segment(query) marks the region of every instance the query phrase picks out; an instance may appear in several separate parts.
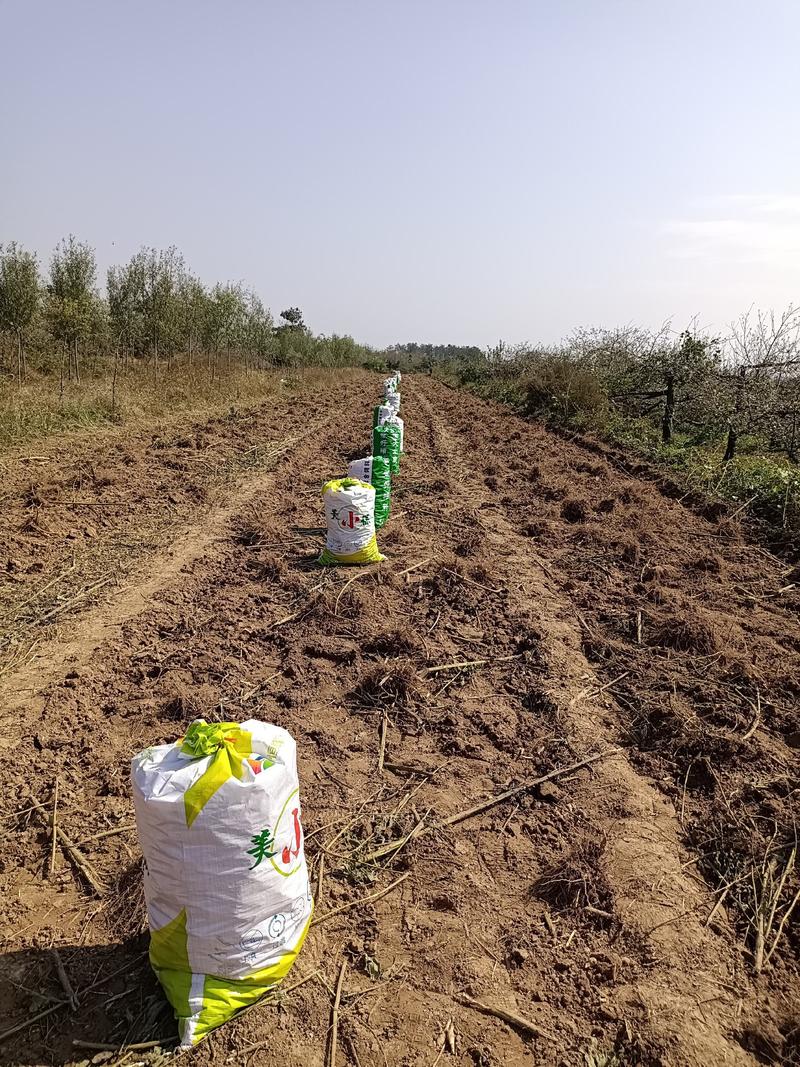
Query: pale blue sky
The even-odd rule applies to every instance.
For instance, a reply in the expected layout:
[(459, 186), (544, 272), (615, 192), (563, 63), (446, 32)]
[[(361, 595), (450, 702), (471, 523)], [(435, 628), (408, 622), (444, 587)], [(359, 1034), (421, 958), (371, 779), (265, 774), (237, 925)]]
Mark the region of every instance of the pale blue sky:
[(223, 0), (0, 0), (0, 145), (0, 241), (18, 239), (47, 259), (56, 240), (70, 231), (96, 246), (101, 267), (126, 259), (141, 245), (177, 245), (205, 281), (243, 279), (255, 287), (274, 311), (299, 303), (313, 329), (350, 333), (376, 345), (407, 340), (464, 343), (556, 339), (578, 325), (683, 323), (695, 314), (717, 328), (752, 304), (781, 307), (800, 296), (800, 5), (794, 0), (528, 0)]

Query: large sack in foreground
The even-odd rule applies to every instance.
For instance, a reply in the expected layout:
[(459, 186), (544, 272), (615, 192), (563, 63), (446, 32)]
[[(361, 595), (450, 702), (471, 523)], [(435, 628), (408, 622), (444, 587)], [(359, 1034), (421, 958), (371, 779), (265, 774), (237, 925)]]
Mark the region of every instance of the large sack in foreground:
[(352, 461), (348, 464), (348, 476), (371, 484), (375, 490), (374, 518), (376, 530), (382, 528), (388, 520), (390, 512), (391, 484), (391, 474), (388, 460), (380, 456), (370, 456)]
[(317, 562), (323, 565), (355, 565), (379, 562), (384, 559), (378, 550), (375, 532), (375, 488), (364, 481), (348, 477), (327, 482), (322, 490), (327, 526), (327, 543)]
[(182, 1047), (189, 1047), (244, 1008), (256, 1001), (285, 977), (300, 950), (311, 920), (312, 904), (304, 852), (295, 741), (284, 729), (257, 721), (207, 724), (197, 719), (179, 742), (145, 749), (132, 760), (132, 784), (138, 834), (145, 863), (144, 884), (151, 938), (149, 959), (177, 1017)]

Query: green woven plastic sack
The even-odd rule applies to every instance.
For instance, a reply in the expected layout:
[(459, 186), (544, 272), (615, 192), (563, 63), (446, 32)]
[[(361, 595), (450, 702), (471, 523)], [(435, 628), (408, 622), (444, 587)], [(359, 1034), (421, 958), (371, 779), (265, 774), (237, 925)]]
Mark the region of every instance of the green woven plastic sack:
[(372, 463), (372, 483), (376, 493), (375, 502), (375, 523), (376, 529), (383, 527), (388, 520), (390, 513), (391, 483), (391, 477), (390, 462), (383, 456), (373, 456)]
[(382, 457), (388, 460), (391, 473), (395, 474), (399, 472), (400, 460), (400, 432), (398, 427), (390, 424), (383, 424), (373, 428), (373, 457)]
[(388, 460), (384, 457), (369, 456), (364, 458), (350, 461), (348, 465), (348, 476), (370, 483), (375, 490), (375, 500), (374, 513), (376, 530), (384, 526), (389, 517), (390, 511), (391, 483), (391, 474)]

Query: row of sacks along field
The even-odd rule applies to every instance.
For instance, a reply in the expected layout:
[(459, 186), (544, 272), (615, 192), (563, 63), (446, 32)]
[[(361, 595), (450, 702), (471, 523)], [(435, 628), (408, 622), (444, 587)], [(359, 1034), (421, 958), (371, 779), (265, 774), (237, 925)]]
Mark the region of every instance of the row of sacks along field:
[[(199, 718), (175, 743), (145, 749), (132, 760), (132, 779), (137, 829), (144, 860), (144, 885), (150, 934), (150, 962), (177, 1018), (181, 1047), (190, 1047), (270, 991), (287, 975), (302, 947), (312, 919), (313, 903), (305, 857), (295, 740), (285, 729), (255, 720), (238, 723), (208, 723)], [(349, 463), (347, 475), (327, 482), (322, 489), (328, 539), (318, 561), (322, 566), (361, 565), (382, 561), (375, 534), (389, 519), (392, 475), (398, 473), (404, 442), (398, 374), (384, 381), (384, 401), (373, 410), (372, 454)]]

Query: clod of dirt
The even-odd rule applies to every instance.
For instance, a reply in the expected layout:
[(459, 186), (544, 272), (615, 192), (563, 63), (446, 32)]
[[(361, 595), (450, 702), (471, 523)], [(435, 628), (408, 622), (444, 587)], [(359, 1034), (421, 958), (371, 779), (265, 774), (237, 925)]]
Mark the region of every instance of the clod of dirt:
[(718, 574), (721, 572), (723, 563), (720, 557), (713, 553), (708, 553), (696, 557), (692, 562), (692, 566), (697, 570), (709, 573)]
[(486, 585), (490, 585), (493, 579), (492, 574), (486, 566), (482, 564), (478, 564), (470, 569), (469, 577), (474, 581)]
[(535, 792), (538, 799), (551, 803), (555, 803), (559, 801), (563, 795), (562, 791), (555, 783), (549, 782), (543, 782), (537, 787)]
[(542, 644), (542, 637), (541, 633), (534, 629), (527, 628), (521, 633), (516, 642), (516, 647), (518, 652), (536, 652), (540, 651)]
[(606, 841), (586, 839), (567, 852), (538, 878), (532, 889), (536, 896), (556, 907), (582, 909), (588, 906), (611, 912), (614, 905), (613, 894), (605, 866)]
[(234, 535), (234, 540), (238, 543), (248, 547), (255, 547), (269, 543), (270, 538), (275, 536), (261, 524), (256, 517), (251, 516), (243, 519)]
[(540, 483), (536, 490), (543, 500), (552, 501), (563, 500), (568, 497), (569, 488), (565, 482), (554, 482), (548, 485)]
[(352, 692), (352, 696), (357, 703), (363, 706), (371, 707), (396, 704), (406, 706), (419, 696), (416, 671), (411, 663), (398, 663), (391, 667), (377, 666), (364, 674)]
[(417, 653), (421, 646), (412, 631), (407, 628), (393, 630), (378, 634), (364, 646), (366, 652), (373, 653), (387, 657), (395, 657)]
[(351, 620), (359, 618), (363, 615), (366, 605), (366, 599), (355, 585), (344, 588), (338, 592), (329, 588), (324, 589), (320, 592), (307, 598), (305, 606), (301, 605), (297, 608), (299, 612), (298, 621), (302, 621), (305, 627), (308, 620), (314, 619), (326, 623), (331, 618), (338, 617)]
[(546, 534), (548, 529), (546, 523), (542, 522), (532, 522), (522, 527), (521, 532), (523, 536), (533, 538), (541, 538)]
[(379, 531), (379, 537), (381, 546), (385, 548), (404, 545), (409, 543), (411, 539), (409, 534), (405, 527), (397, 524)]
[(621, 557), (622, 561), (630, 565), (634, 565), (639, 562), (640, 554), (639, 544), (633, 542), (628, 542), (622, 546)]
[(728, 509), (727, 504), (721, 501), (705, 501), (701, 509), (701, 514), (707, 519), (712, 522), (718, 522), (727, 516)]
[(360, 618), (364, 613), (366, 602), (365, 597), (354, 587), (344, 591), (341, 595), (336, 598), (335, 614), (343, 618), (353, 620)]
[(247, 568), (250, 576), (256, 581), (275, 582), (280, 582), (282, 585), (287, 573), (287, 567), (284, 561), (278, 557), (271, 557), (263, 560), (256, 559), (248, 561)]
[(482, 538), (478, 530), (466, 532), (456, 544), (454, 547), (454, 551), (457, 556), (464, 558), (471, 556), (478, 551), (482, 543)]
[(558, 716), (558, 706), (554, 699), (540, 686), (535, 686), (529, 689), (522, 702), (524, 708), (528, 711), (541, 716), (545, 716), (549, 719), (556, 719)]
[(614, 651), (610, 644), (599, 634), (592, 634), (590, 635), (585, 635), (582, 640), (582, 648), (587, 658), (590, 662), (601, 662), (613, 659)]
[(586, 521), (589, 513), (589, 506), (586, 501), (575, 498), (567, 498), (563, 503), (561, 509), (561, 515), (567, 522), (574, 523), (582, 523)]
[(181, 684), (177, 682), (171, 682), (165, 686), (167, 700), (163, 707), (163, 716), (172, 721), (188, 723), (197, 718), (202, 716), (204, 709), (196, 695), (191, 693)]
[(313, 658), (326, 660), (339, 664), (351, 664), (356, 660), (358, 652), (355, 643), (341, 639), (328, 637), (323, 641), (310, 643), (305, 646), (304, 651), (306, 655)]
[(443, 601), (449, 605), (468, 609), (475, 606), (484, 595), (472, 584), (465, 582), (464, 565), (456, 561), (452, 567), (442, 566), (421, 584), (432, 599)]
[(509, 962), (512, 967), (518, 968), (523, 966), (526, 961), (530, 958), (530, 952), (525, 947), (516, 947), (509, 953)]
[(675, 616), (665, 620), (653, 628), (649, 636), (650, 643), (661, 647), (674, 649), (683, 652), (692, 652), (701, 655), (711, 655), (720, 648), (720, 639), (716, 631), (707, 623), (698, 617), (686, 616)]

